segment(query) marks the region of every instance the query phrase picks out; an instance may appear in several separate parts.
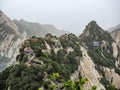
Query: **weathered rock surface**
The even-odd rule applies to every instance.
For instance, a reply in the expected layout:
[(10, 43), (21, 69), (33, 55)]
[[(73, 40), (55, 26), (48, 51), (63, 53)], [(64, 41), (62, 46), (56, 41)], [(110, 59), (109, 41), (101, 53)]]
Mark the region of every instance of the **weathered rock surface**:
[(17, 54), (18, 54), (19, 49), (22, 42), (29, 37), (31, 37), (35, 35), (35, 36), (39, 36), (40, 37), (44, 36), (48, 33), (51, 33), (55, 35), (61, 35), (65, 33), (69, 33), (63, 30), (59, 30), (52, 25), (42, 25), (38, 23), (34, 23), (26, 21), (22, 19), (20, 20), (15, 20), (17, 19), (12, 20), (8, 17), (1, 11), (0, 12), (0, 71), (4, 69), (9, 65), (13, 63), (15, 63), (15, 59)]
[(19, 48), (21, 44), (21, 42), (23, 42), (26, 38), (26, 32), (20, 33), (18, 28), (15, 23), (2, 12), (0, 12), (0, 72), (3, 68), (4, 69), (11, 64), (16, 62), (16, 55), (18, 54)]
[(116, 26), (112, 28), (111, 28), (108, 30), (112, 36), (115, 40), (117, 44), (117, 46), (118, 44), (120, 48), (120, 24)]

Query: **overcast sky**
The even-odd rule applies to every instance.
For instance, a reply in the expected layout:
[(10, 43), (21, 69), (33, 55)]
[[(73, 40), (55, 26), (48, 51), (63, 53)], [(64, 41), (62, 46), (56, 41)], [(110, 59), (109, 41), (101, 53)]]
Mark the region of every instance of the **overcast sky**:
[(120, 24), (120, 0), (0, 0), (0, 10), (1, 10), (8, 16), (12, 19), (14, 18), (18, 19), (22, 19), (21, 18), (29, 21), (38, 22), (41, 24), (52, 24), (59, 29), (63, 29), (73, 33), (76, 34), (81, 34), (85, 27), (91, 20), (95, 20), (103, 29), (106, 29), (114, 26), (118, 24)]

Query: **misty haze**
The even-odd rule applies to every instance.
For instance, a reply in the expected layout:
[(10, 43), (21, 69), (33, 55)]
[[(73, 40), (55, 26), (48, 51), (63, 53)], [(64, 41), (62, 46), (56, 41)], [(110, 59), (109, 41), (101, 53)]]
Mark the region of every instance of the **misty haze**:
[(1, 0), (0, 3), (0, 90), (120, 90), (120, 11), (120, 0)]

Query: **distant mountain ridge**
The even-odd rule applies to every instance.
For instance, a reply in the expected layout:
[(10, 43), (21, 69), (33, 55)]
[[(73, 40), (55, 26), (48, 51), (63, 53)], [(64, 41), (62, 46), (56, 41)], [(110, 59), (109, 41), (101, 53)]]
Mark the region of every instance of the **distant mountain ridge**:
[(66, 33), (66, 34), (70, 32), (68, 32), (63, 30), (59, 30), (52, 25), (47, 25), (49, 24), (42, 25), (38, 23), (30, 22), (23, 20), (24, 19), (18, 20), (15, 19), (13, 20), (14, 22), (18, 27), (20, 31), (25, 31), (26, 32), (28, 37), (30, 37), (34, 35), (37, 36), (42, 37), (46, 35), (48, 33), (52, 33), (50, 34), (55, 35), (59, 36)]
[(120, 24), (117, 25), (113, 27), (108, 29), (107, 31), (112, 32), (112, 31), (120, 29)]
[(108, 30), (112, 36), (115, 40), (116, 42), (119, 46), (120, 48), (120, 24)]

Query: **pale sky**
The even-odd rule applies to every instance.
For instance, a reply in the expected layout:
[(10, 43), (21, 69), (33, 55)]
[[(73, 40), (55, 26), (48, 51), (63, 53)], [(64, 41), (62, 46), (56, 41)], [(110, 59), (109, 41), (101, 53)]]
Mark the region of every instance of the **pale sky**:
[(91, 20), (95, 20), (103, 29), (107, 29), (114, 26), (118, 24), (120, 24), (120, 0), (0, 0), (0, 10), (2, 10), (6, 15), (12, 19), (21, 19), (21, 18), (25, 20), (34, 22), (38, 22), (41, 24), (50, 24), (55, 25), (55, 27), (59, 29), (63, 29), (67, 31), (71, 32), (75, 34), (79, 34), (82, 33), (85, 27)]

